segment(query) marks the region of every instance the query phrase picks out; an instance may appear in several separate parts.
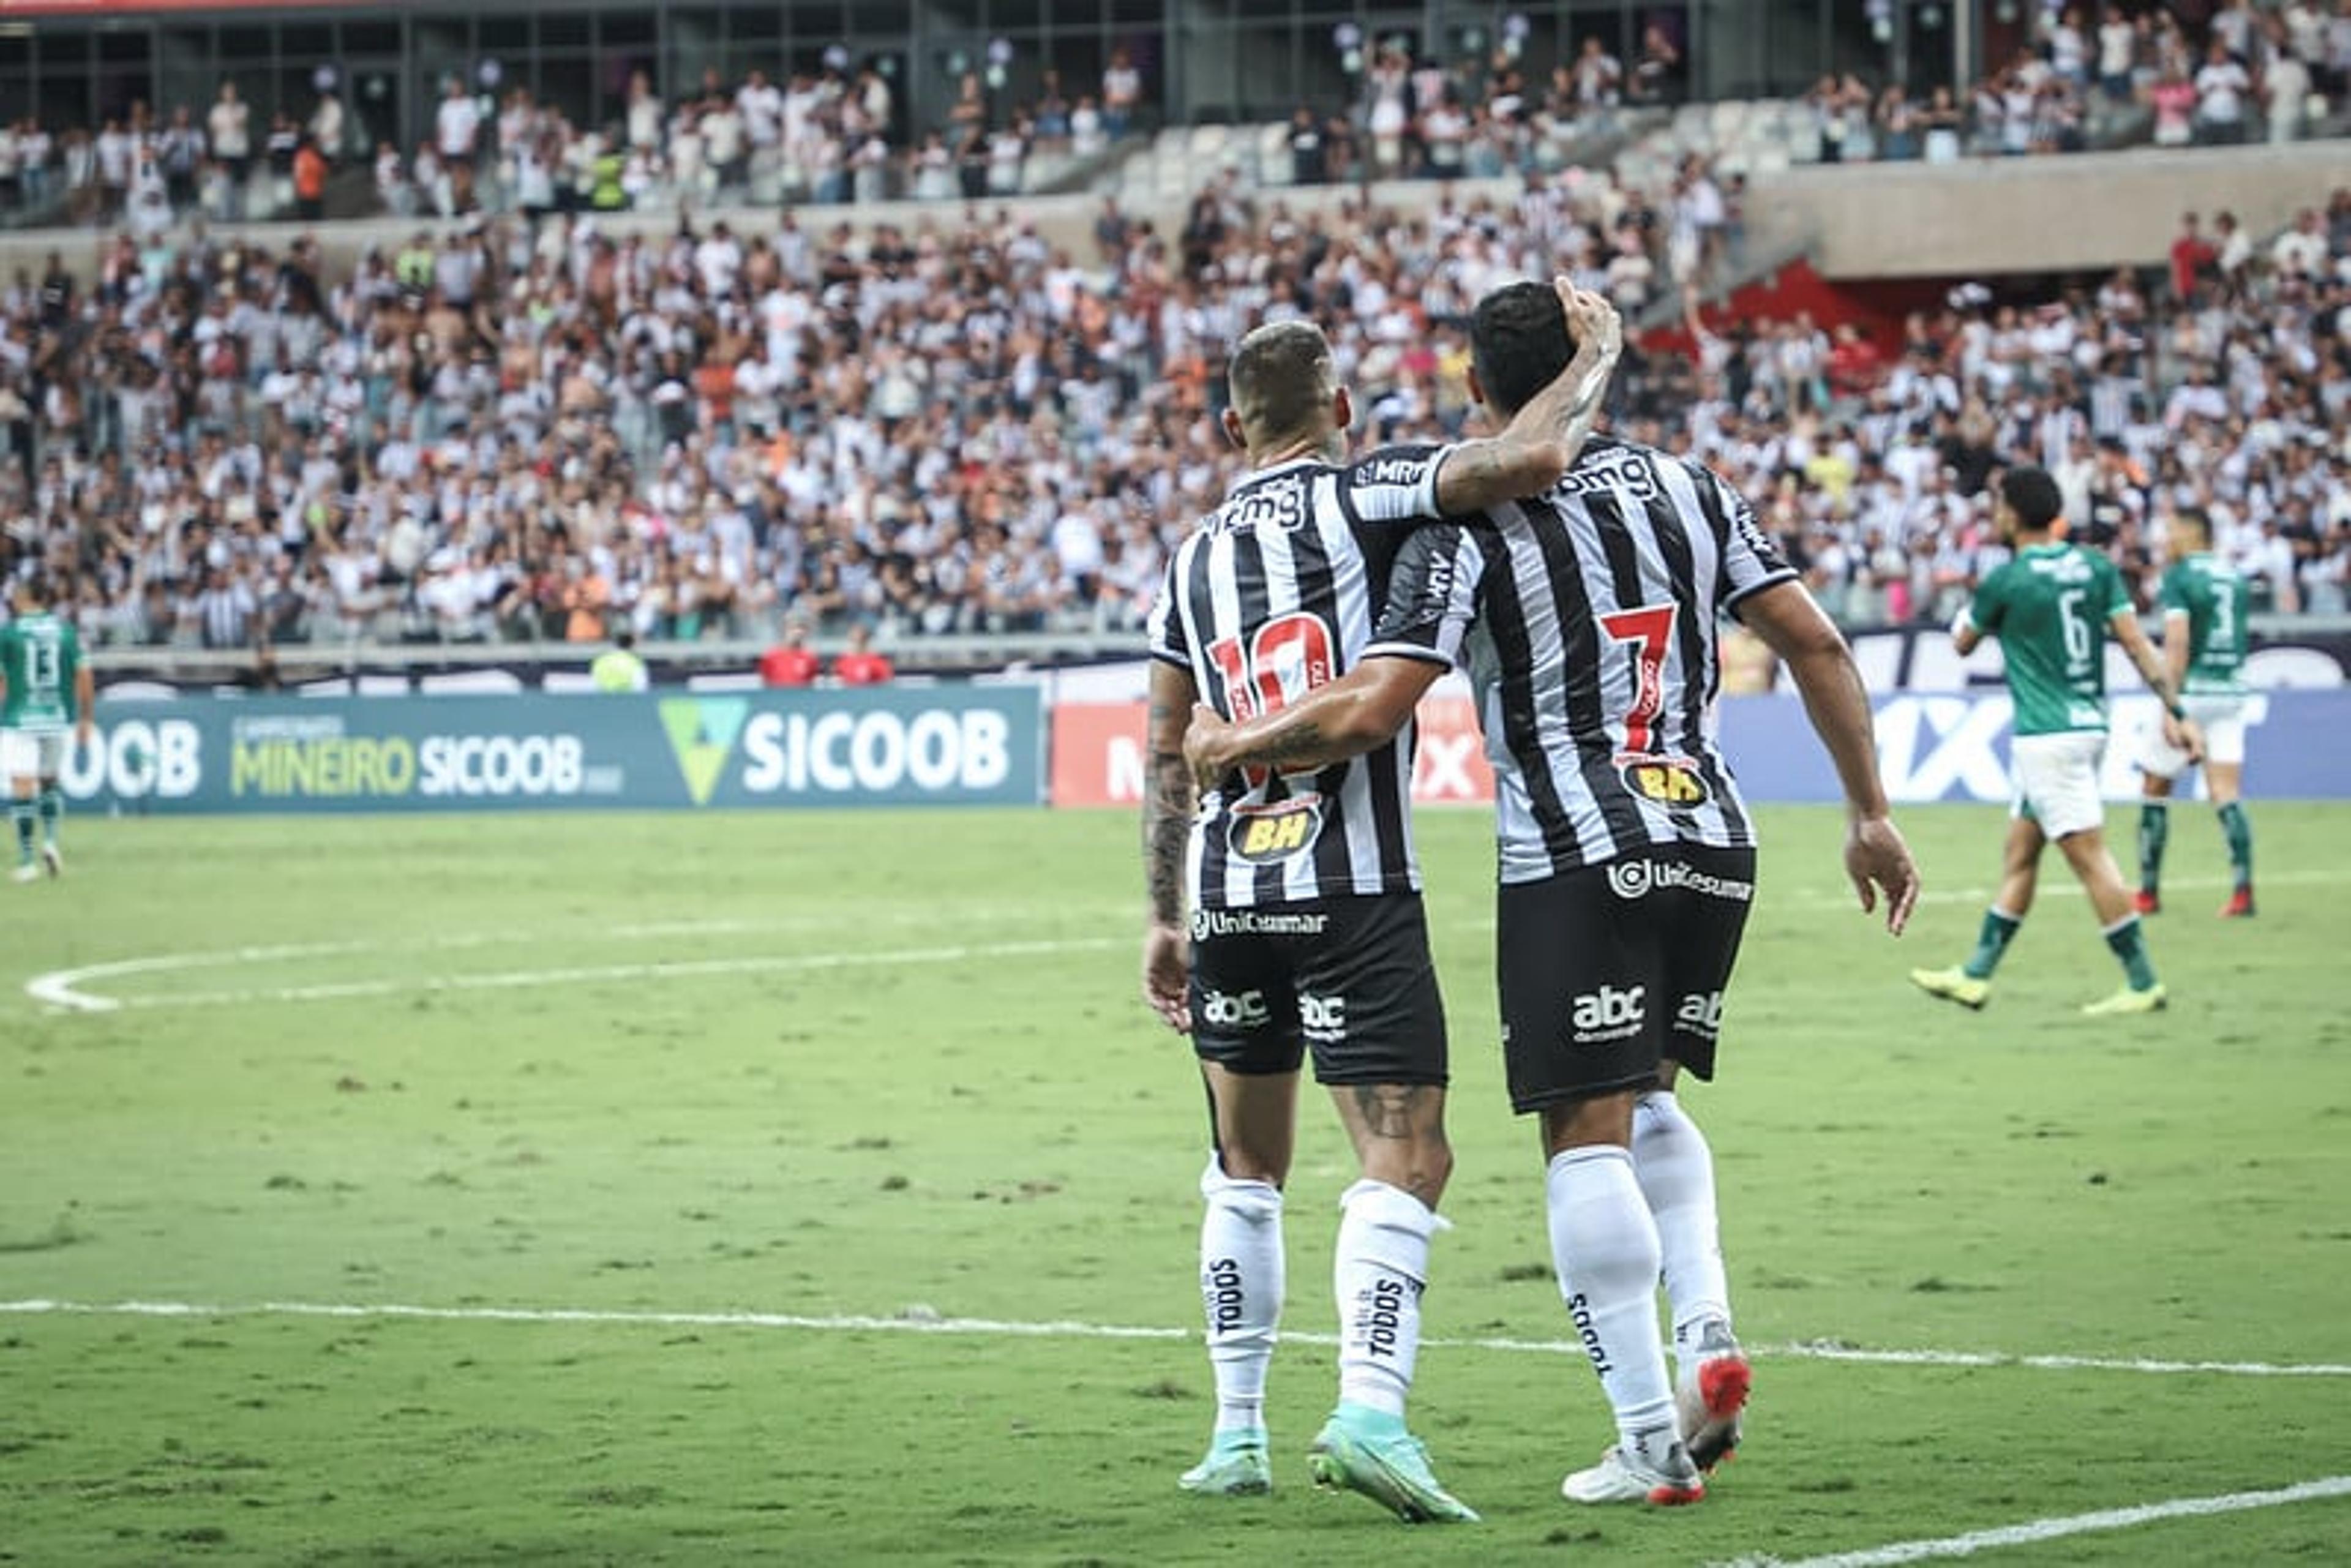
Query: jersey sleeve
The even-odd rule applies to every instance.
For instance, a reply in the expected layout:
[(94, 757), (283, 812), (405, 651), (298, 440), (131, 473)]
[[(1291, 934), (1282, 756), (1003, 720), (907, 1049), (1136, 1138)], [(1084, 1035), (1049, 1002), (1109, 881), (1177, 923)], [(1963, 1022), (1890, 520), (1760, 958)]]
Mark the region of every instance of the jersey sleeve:
[(1687, 465), (1709, 526), (1719, 542), (1721, 568), (1717, 581), (1717, 609), (1735, 612), (1737, 604), (1756, 592), (1798, 576), (1761, 526), (1752, 507), (1741, 495), (1710, 470), (1695, 464)]
[(1455, 524), (1416, 529), (1400, 549), (1392, 572), (1385, 609), (1364, 657), (1392, 656), (1411, 658), (1451, 667), (1458, 662), (1462, 641), (1475, 619), (1476, 593), (1485, 565), (1485, 555), (1472, 531)]
[(1178, 591), (1177, 572), (1186, 554), (1181, 549), (1171, 555), (1158, 594), (1145, 621), (1148, 653), (1152, 658), (1192, 674), (1194, 665), (1177, 600)]
[(70, 622), (61, 622), (60, 653), (61, 688), (70, 703), (73, 690), (81, 664), (82, 655), (78, 628)]
[(1436, 521), (1440, 516), (1436, 493), (1439, 470), (1453, 450), (1450, 446), (1397, 445), (1383, 447), (1338, 471), (1338, 492), (1343, 508), (1352, 521), (1362, 524), (1408, 524), (1417, 521)]

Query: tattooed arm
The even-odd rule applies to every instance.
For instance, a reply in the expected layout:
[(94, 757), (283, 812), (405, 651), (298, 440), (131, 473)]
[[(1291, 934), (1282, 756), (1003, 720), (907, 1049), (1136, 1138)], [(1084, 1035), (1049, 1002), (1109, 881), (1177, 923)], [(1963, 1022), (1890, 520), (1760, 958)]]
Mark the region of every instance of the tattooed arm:
[(1186, 927), (1186, 861), (1196, 796), (1184, 746), (1198, 693), (1190, 674), (1155, 659), (1151, 670), (1142, 845), (1146, 876), (1148, 912), (1143, 956), (1143, 988), (1145, 1000), (1173, 1030), (1188, 1030), (1188, 936)]
[(1291, 704), (1237, 725), (1226, 722), (1208, 708), (1196, 708), (1181, 747), (1192, 778), (1205, 789), (1237, 767), (1270, 767), (1284, 772), (1301, 772), (1329, 766), (1376, 748), (1396, 734), (1410, 718), (1422, 695), (1447, 670), (1445, 663), (1411, 656), (1373, 656), (1337, 680), (1312, 690)]
[(1573, 466), (1600, 414), (1608, 383), (1623, 347), (1622, 324), (1615, 309), (1602, 297), (1577, 289), (1562, 278), (1554, 282), (1577, 352), (1563, 373), (1523, 405), (1497, 436), (1459, 444), (1447, 454), (1437, 476), (1436, 497), (1440, 508), (1448, 516), (1467, 515), (1548, 490)]

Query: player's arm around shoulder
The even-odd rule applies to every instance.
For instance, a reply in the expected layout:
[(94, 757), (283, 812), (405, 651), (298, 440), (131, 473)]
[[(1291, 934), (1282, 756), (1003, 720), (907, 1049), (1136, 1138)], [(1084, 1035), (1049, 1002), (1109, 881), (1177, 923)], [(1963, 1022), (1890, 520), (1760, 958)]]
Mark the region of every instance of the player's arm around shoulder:
[(1429, 687), (1454, 665), (1475, 610), (1476, 591), (1487, 560), (1472, 529), (1449, 523), (1418, 529), (1405, 542), (1392, 570), (1387, 601), (1374, 639), (1352, 671), (1280, 706), (1240, 723), (1228, 722), (1207, 708), (1196, 709), (1184, 745), (1195, 783), (1205, 791), (1236, 768), (1262, 767), (1294, 772), (1319, 769), (1374, 749), (1401, 732)]
[(1872, 911), (1883, 894), (1888, 931), (1898, 936), (1906, 926), (1919, 893), (1919, 874), (1907, 843), (1893, 821), (1878, 766), (1871, 706), (1866, 688), (1842, 633), (1800, 581), (1787, 579), (1751, 594), (1740, 604), (1738, 613), (1782, 661), (1797, 685), (1811, 721), (1835, 765), (1847, 808), (1848, 828), (1843, 860), (1864, 912)]
[(1151, 664), (1147, 728), (1142, 852), (1145, 864), (1148, 907), (1142, 957), (1142, 988), (1146, 1002), (1172, 1030), (1189, 1031), (1188, 1006), (1189, 940), (1186, 924), (1185, 867), (1196, 796), (1185, 756), (1186, 737), (1198, 694), (1190, 672), (1156, 657)]

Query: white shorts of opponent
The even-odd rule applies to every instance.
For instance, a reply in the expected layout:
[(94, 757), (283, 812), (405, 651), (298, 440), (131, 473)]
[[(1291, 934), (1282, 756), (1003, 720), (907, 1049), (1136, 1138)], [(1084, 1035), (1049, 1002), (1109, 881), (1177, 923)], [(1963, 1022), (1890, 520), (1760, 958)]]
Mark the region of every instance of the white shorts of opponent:
[(2045, 836), (2053, 841), (2104, 826), (2099, 775), (2107, 736), (2104, 731), (2085, 730), (2014, 737), (2012, 744), (2012, 777), (2016, 791), (2011, 816), (2029, 816), (2037, 821)]
[[(2241, 767), (2245, 754), (2248, 697), (2241, 695), (2185, 695), (2181, 705), (2203, 732), (2207, 761)], [(2165, 742), (2159, 725), (2147, 735), (2138, 764), (2143, 771), (2166, 779), (2177, 777), (2189, 763), (2186, 754)]]
[(0, 781), (25, 779), (54, 779), (60, 774), (67, 753), (68, 732), (62, 729), (0, 729)]

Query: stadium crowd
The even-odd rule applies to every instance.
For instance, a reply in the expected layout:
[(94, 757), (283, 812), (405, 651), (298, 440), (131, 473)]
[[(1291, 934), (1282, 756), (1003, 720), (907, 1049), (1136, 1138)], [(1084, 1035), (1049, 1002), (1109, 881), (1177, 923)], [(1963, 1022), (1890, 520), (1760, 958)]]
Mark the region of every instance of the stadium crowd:
[(31, 118), (0, 121), (0, 211), (158, 231), (192, 214), (221, 221), (274, 215), (319, 217), (336, 171), (365, 163), (381, 210), (403, 217), (487, 210), (537, 213), (740, 204), (839, 204), (894, 197), (970, 199), (1020, 192), (1032, 154), (1092, 156), (1132, 131), (1141, 112), (1144, 82), (1128, 55), (1115, 52), (1093, 88), (1072, 91), (1049, 68), (1033, 100), (1010, 101), (969, 70), (939, 124), (909, 140), (896, 89), (881, 65), (834, 47), (820, 68), (774, 80), (758, 68), (730, 84), (714, 68), (666, 102), (643, 70), (632, 74), (618, 113), (605, 125), (582, 125), (523, 87), (444, 77), (428, 133), (413, 146), (374, 141), (332, 67), (321, 67), (308, 109), (260, 115), (230, 79), (205, 110), (178, 104), (160, 118), (141, 101), (97, 127), (46, 128)]
[[(93, 129), (0, 120), (0, 210), (159, 230), (183, 216), (319, 215), (339, 167), (366, 165), (380, 208), (401, 217), (501, 212), (865, 203), (885, 199), (976, 200), (1024, 191), (1036, 159), (1091, 158), (1135, 128), (1144, 114), (1148, 85), (1127, 54), (1114, 53), (1097, 83), (1071, 86), (1046, 69), (1034, 94), (1015, 98), (987, 85), (996, 67), (967, 71), (937, 123), (913, 128), (891, 76), (836, 47), (819, 68), (776, 80), (756, 68), (734, 83), (711, 69), (667, 100), (640, 71), (608, 124), (582, 124), (520, 87), (444, 78), (428, 134), (409, 147), (373, 137), (333, 67), (321, 66), (310, 101), (260, 115), (228, 80), (211, 105), (155, 113), (141, 101)], [(2288, 0), (2092, 6), (2042, 0), (2028, 45), (1965, 92), (1941, 89), (1917, 100), (1899, 83), (1874, 89), (1854, 75), (1824, 78), (1800, 103), (1811, 134), (1802, 155), (1834, 162), (2077, 151), (2105, 136), (2145, 134), (2160, 146), (2294, 140), (2351, 88), (2351, 0)], [(1687, 73), (1675, 29), (1651, 24), (1627, 63), (1597, 36), (1581, 36), (1558, 61), (1537, 61), (1509, 30), (1486, 57), (1447, 64), (1391, 39), (1360, 40), (1349, 55), (1358, 86), (1352, 101), (1300, 105), (1290, 127), (1288, 175), (1298, 184), (1415, 175), (1440, 180), (1561, 169), (1578, 138), (1614, 128), (1621, 107), (1655, 108), (1681, 100)]]
[(2081, 152), (2098, 140), (2097, 129), (2141, 114), (2153, 144), (2170, 147), (2292, 141), (2308, 132), (2314, 109), (2337, 106), (2351, 78), (2351, 5), (2338, 0), (2332, 14), (2315, 0), (2295, 0), (2258, 7), (2249, 0), (2224, 0), (2219, 5), (2137, 6), (2043, 3), (2035, 18), (2032, 41), (1961, 95), (1938, 88), (1921, 103), (1897, 83), (1874, 91), (1855, 76), (1824, 78), (1806, 98), (1820, 162), (1928, 159)]
[[(886, 638), (998, 629), (1115, 630), (1139, 623), (1168, 545), (1236, 471), (1213, 419), (1226, 348), (1257, 319), (1299, 310), (1328, 322), (1374, 437), (1441, 440), (1467, 418), (1465, 312), (1486, 288), (1569, 256), (1573, 273), (1619, 294), (1644, 285), (1640, 258), (1610, 239), (1656, 226), (1625, 192), (1600, 178), (1533, 182), (1515, 206), (1444, 201), (1422, 218), (1349, 206), (1329, 222), (1212, 190), (1172, 236), (1104, 208), (1090, 258), (1057, 252), (1008, 211), (858, 237), (783, 218), (769, 234), (683, 228), (664, 243), (602, 235), (592, 218), (474, 223), (329, 276), (309, 241), (279, 256), (231, 242), (172, 248), (108, 241), (95, 288), (78, 288), (59, 262), (0, 291), (0, 567), (54, 574), (93, 641), (232, 647), (306, 639), (766, 636), (783, 622), (875, 625)], [(1994, 555), (1983, 478), (2003, 452), (2044, 461), (2065, 483), (2076, 524), (2141, 567), (2173, 507), (2200, 503), (2276, 609), (2341, 610), (2351, 556), (2351, 192), (2274, 239), (2184, 234), (2168, 277), (2151, 287), (2128, 274), (2031, 305), (1966, 290), (1885, 345), (1801, 319), (1698, 332), (1696, 358), (1658, 352), (1627, 371), (1619, 426), (1721, 465), (1847, 622), (1940, 620)]]

